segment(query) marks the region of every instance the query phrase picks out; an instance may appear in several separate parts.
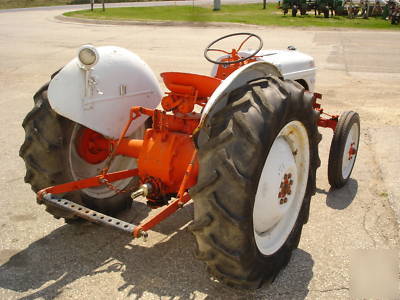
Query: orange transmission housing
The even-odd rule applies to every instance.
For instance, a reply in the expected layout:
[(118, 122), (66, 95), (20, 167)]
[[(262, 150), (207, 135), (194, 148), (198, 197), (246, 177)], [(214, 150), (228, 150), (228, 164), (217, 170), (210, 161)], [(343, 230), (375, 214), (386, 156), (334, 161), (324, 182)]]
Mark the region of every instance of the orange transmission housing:
[[(112, 155), (120, 154), (138, 158), (138, 171), (141, 182), (151, 184), (152, 190), (148, 198), (160, 199), (167, 195), (177, 195), (181, 199), (186, 190), (197, 183), (198, 165), (196, 151), (192, 138), (193, 131), (199, 126), (201, 114), (194, 112), (195, 105), (204, 106), (209, 98), (222, 81), (212, 77), (186, 73), (169, 72), (161, 74), (167, 87), (170, 91), (161, 101), (164, 111), (147, 109), (142, 107), (132, 107), (130, 120), (118, 141), (111, 141), (116, 152)], [(143, 114), (152, 117), (153, 125), (151, 129), (147, 129), (143, 140), (133, 140), (122, 138), (133, 120)]]
[[(191, 135), (193, 131), (197, 126), (199, 122), (199, 115), (192, 119), (180, 119), (185, 122), (165, 123), (173, 127), (178, 127), (182, 124), (182, 128), (175, 128), (174, 132), (167, 128), (158, 128), (157, 123), (153, 123), (153, 128), (146, 130), (143, 143), (138, 159), (139, 175), (143, 183), (144, 182), (153, 180), (152, 184), (158, 185), (157, 188), (161, 194), (173, 194), (178, 192), (188, 166), (192, 159), (195, 149)], [(196, 183), (198, 168), (197, 160), (195, 160), (193, 165), (192, 174), (186, 183), (186, 189), (192, 186)], [(172, 115), (164, 115), (165, 120), (173, 121)], [(155, 111), (155, 115), (162, 115), (161, 111)]]

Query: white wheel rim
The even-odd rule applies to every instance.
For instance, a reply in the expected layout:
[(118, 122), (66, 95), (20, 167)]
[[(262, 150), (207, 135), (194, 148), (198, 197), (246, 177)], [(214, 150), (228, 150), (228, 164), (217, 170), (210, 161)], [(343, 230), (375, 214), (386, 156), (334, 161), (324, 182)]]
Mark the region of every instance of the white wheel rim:
[[(345, 145), (342, 160), (342, 175), (343, 179), (347, 179), (350, 175), (354, 165), (357, 154), (359, 139), (359, 127), (358, 123), (354, 123), (351, 128), (348, 134)], [(356, 153), (351, 155), (349, 151), (353, 148), (356, 152)]]
[[(253, 224), (255, 240), (258, 248), (261, 253), (265, 255), (270, 255), (276, 252), (285, 242), (293, 228), (297, 219), (304, 197), (308, 180), (310, 158), (309, 141), (307, 131), (302, 123), (298, 121), (292, 121), (286, 124), (276, 137), (269, 152), (259, 180), (253, 211)], [(282, 188), (281, 184), (286, 175), (290, 174), (293, 181), (290, 187), (290, 193), (286, 193), (282, 198)], [(282, 185), (288, 187), (287, 183)], [(285, 197), (286, 201), (281, 203)]]
[[(78, 180), (98, 175), (105, 166), (107, 160), (104, 161), (98, 164), (93, 164), (89, 163), (80, 157), (76, 150), (75, 144), (74, 142), (82, 125), (76, 124), (73, 129), (69, 143), (68, 150), (68, 160), (73, 180)], [(137, 167), (136, 159), (129, 157), (118, 155), (114, 159), (110, 167), (109, 171), (114, 172), (127, 169), (133, 169)], [(116, 191), (114, 191), (105, 186), (101, 186), (97, 187), (82, 189), (82, 191), (89, 196), (94, 198), (101, 199), (108, 198), (116, 195)], [(112, 183), (117, 189), (122, 190), (129, 184), (132, 178), (126, 178), (128, 179), (117, 181)], [(129, 138), (143, 138), (145, 128), (141, 125)]]

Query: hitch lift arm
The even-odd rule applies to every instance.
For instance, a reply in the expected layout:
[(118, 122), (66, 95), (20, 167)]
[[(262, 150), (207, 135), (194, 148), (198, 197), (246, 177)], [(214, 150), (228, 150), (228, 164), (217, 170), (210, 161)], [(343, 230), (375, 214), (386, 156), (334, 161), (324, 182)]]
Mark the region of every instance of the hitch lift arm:
[(104, 174), (89, 178), (46, 188), (37, 193), (39, 203), (45, 202), (73, 213), (78, 216), (95, 223), (106, 225), (130, 234), (135, 238), (143, 237), (147, 238), (147, 231), (156, 225), (179, 209), (192, 199), (186, 190), (186, 185), (187, 179), (191, 176), (193, 164), (196, 157), (196, 150), (193, 154), (192, 159), (187, 168), (185, 175), (178, 193), (178, 198), (174, 200), (155, 215), (147, 218), (139, 225), (135, 225), (107, 215), (98, 212), (66, 199), (54, 197), (53, 194), (60, 194), (81, 189), (104, 185), (110, 182), (116, 181), (138, 175), (138, 169), (128, 170)]

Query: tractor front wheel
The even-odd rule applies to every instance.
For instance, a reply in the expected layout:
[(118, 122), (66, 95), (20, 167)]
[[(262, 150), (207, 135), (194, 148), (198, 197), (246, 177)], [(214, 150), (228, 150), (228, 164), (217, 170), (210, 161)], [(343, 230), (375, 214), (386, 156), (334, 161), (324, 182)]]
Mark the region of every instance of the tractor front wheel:
[[(48, 83), (34, 95), (34, 107), (25, 118), (22, 125), (25, 131), (25, 140), (20, 149), (20, 155), (25, 162), (26, 168), (25, 182), (29, 183), (33, 191), (37, 192), (42, 189), (51, 186), (98, 175), (105, 165), (105, 161), (93, 163), (87, 161), (78, 154), (77, 145), (81, 133), (86, 129), (82, 126), (61, 116), (51, 109), (47, 96)], [(127, 209), (131, 206), (132, 201), (130, 196), (104, 186), (67, 193), (62, 197), (103, 213), (114, 215), (118, 212)], [(134, 159), (121, 156), (117, 156), (110, 167), (110, 171), (115, 171), (137, 167)], [(68, 222), (79, 220), (76, 216), (62, 209), (46, 204), (46, 210), (57, 218), (63, 218)], [(115, 185), (117, 189), (121, 190), (138, 186), (138, 178), (118, 181)], [(134, 133), (135, 138), (142, 138), (144, 131), (144, 127)]]
[(342, 113), (337, 124), (331, 144), (329, 155), (328, 168), (328, 178), (330, 185), (334, 188), (342, 188), (348, 181), (352, 172), (356, 159), (358, 151), (360, 135), (360, 119), (358, 114), (352, 111), (348, 111)]
[(210, 273), (219, 280), (229, 285), (244, 288), (259, 288), (264, 281), (271, 282), (290, 259), (292, 251), (298, 247), (303, 224), (307, 223), (311, 196), (315, 193), (316, 170), (319, 166), (318, 145), (321, 137), (317, 128), (319, 113), (312, 109), (312, 94), (306, 93), (300, 84), (272, 77), (252, 82), (232, 92), (225, 107), (208, 118), (196, 138), (198, 150), (199, 168), (198, 184), (189, 191), (194, 201), (194, 221), (191, 228), (196, 238), (198, 247), (197, 257), (206, 262)]

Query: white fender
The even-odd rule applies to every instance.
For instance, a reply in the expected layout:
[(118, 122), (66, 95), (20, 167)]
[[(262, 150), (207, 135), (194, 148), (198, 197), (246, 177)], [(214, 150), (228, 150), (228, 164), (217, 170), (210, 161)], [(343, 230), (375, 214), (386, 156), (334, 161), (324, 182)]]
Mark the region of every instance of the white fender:
[(203, 110), (199, 126), (199, 128), (203, 126), (208, 118), (216, 113), (226, 106), (228, 98), (230, 92), (244, 85), (250, 81), (261, 78), (264, 78), (268, 76), (276, 76), (282, 78), (282, 75), (275, 65), (265, 62), (252, 62), (254, 63), (247, 64), (231, 73), (217, 88), (209, 99), (206, 105)]
[[(149, 66), (135, 54), (123, 48), (112, 46), (96, 47), (99, 57), (98, 62), (88, 70), (83, 69), (77, 57), (72, 60), (51, 80), (48, 90), (48, 97), (52, 109), (61, 115), (71, 120), (111, 138), (118, 138), (129, 117), (129, 111), (132, 106), (142, 106), (154, 110), (161, 101), (162, 93), (158, 81)], [(133, 122), (127, 134), (129, 135), (145, 122), (148, 116), (142, 116)]]
[(280, 78), (283, 78), (277, 67), (272, 64), (265, 62), (257, 62), (259, 61), (247, 64), (231, 73), (217, 88), (211, 96), (208, 101), (202, 112), (200, 123), (196, 131), (199, 133), (196, 139), (198, 144), (201, 144), (203, 140), (207, 140), (208, 138), (204, 132), (198, 130), (205, 125), (206, 120), (226, 106), (229, 94), (234, 90), (246, 84), (251, 81), (269, 76), (276, 76)]

